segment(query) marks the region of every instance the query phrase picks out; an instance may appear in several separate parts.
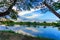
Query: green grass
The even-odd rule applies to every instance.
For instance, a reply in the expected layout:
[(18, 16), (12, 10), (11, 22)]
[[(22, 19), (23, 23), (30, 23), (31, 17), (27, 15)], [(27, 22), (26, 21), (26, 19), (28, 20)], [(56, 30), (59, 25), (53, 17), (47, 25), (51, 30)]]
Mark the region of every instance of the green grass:
[(16, 33), (14, 31), (8, 30), (0, 30), (0, 32), (3, 32), (1, 33), (5, 32), (8, 33), (6, 32), (11, 33)]

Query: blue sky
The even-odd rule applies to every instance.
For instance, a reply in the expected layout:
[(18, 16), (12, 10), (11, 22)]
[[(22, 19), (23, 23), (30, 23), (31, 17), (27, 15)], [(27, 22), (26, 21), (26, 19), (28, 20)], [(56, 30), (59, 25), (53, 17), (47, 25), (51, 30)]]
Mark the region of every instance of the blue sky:
[[(39, 8), (38, 10), (30, 11), (23, 11), (18, 14), (19, 15), (19, 19), (24, 20), (36, 20), (34, 21), (43, 20), (52, 20), (50, 21), (55, 20), (59, 20), (59, 18), (54, 15), (51, 11), (47, 11), (46, 13), (42, 13)], [(59, 12), (60, 12), (60, 10), (56, 11)]]

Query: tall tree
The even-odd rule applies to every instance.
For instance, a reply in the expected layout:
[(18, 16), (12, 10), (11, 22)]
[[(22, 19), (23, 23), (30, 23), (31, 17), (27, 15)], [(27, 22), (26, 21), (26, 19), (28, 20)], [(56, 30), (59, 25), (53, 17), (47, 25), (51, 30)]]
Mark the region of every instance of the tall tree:
[[(16, 8), (22, 11), (25, 10), (30, 10), (32, 7), (34, 9), (39, 8), (48, 7), (51, 11), (52, 13), (53, 11), (53, 15), (54, 14), (59, 18), (60, 18), (60, 14), (55, 11), (50, 5), (52, 5), (54, 3), (51, 4), (52, 0), (5, 0), (4, 2), (4, 0), (0, 2), (0, 4), (5, 4), (3, 5), (5, 8), (6, 4), (8, 7), (5, 9), (8, 9), (3, 12), (0, 12), (0, 17), (10, 14), (12, 11), (11, 11), (13, 6), (14, 6), (18, 7)], [(48, 2), (48, 3), (47, 4), (47, 2)], [(13, 15), (13, 17), (14, 17), (14, 16)]]

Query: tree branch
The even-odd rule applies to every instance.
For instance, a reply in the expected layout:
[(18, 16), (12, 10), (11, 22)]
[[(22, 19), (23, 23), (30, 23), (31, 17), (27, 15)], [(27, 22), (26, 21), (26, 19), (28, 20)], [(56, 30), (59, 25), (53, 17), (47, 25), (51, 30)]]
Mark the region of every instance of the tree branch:
[(7, 11), (3, 12), (0, 12), (0, 17), (10, 14), (10, 12), (12, 9), (12, 8), (15, 4), (17, 0), (12, 0), (14, 1), (10, 7), (9, 7)]
[(52, 13), (53, 11), (53, 15), (54, 14), (59, 18), (60, 18), (60, 14), (58, 13), (50, 6), (44, 1), (43, 4), (44, 2), (45, 6), (47, 6), (51, 11)]

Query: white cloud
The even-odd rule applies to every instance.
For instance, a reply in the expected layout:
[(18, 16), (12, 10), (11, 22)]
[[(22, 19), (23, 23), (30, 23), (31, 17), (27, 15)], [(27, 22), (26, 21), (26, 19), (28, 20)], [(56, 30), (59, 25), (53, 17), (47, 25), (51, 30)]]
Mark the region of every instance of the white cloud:
[(34, 32), (40, 32), (34, 28), (30, 28), (28, 27), (26, 29), (28, 30), (32, 30)]
[(60, 1), (58, 0), (52, 0), (55, 2)]
[[(40, 16), (38, 14), (34, 14), (31, 16), (25, 16), (26, 18), (30, 18), (30, 19)], [(42, 15), (41, 13), (40, 17)]]
[(31, 34), (23, 31), (24, 30), (18, 30), (14, 32), (25, 35), (33, 36), (35, 36)]
[[(21, 11), (18, 11), (18, 15), (20, 16), (24, 16), (23, 15), (31, 13), (35, 11), (40, 10), (40, 8), (38, 9), (31, 9), (29, 12), (28, 10), (24, 11), (25, 10)], [(15, 6), (11, 9), (14, 9), (16, 11), (17, 8)]]
[[(26, 10), (28, 11), (24, 11), (20, 12), (19, 10), (18, 14), (19, 16), (23, 16), (22, 17), (31, 19), (39, 16), (42, 16), (43, 14), (36, 12), (34, 12), (40, 10), (40, 8), (38, 9), (31, 9), (31, 11)], [(28, 14), (26, 17), (25, 14)], [(32, 16), (27, 16), (30, 15)]]
[(34, 15), (27, 17), (25, 18), (34, 18), (38, 16), (39, 15), (34, 14)]
[(35, 11), (39, 10), (41, 9), (38, 9), (34, 10), (36, 9), (31, 9), (31, 11), (26, 10), (28, 11), (21, 11), (23, 12), (19, 11), (18, 14), (20, 16), (31, 13)]

